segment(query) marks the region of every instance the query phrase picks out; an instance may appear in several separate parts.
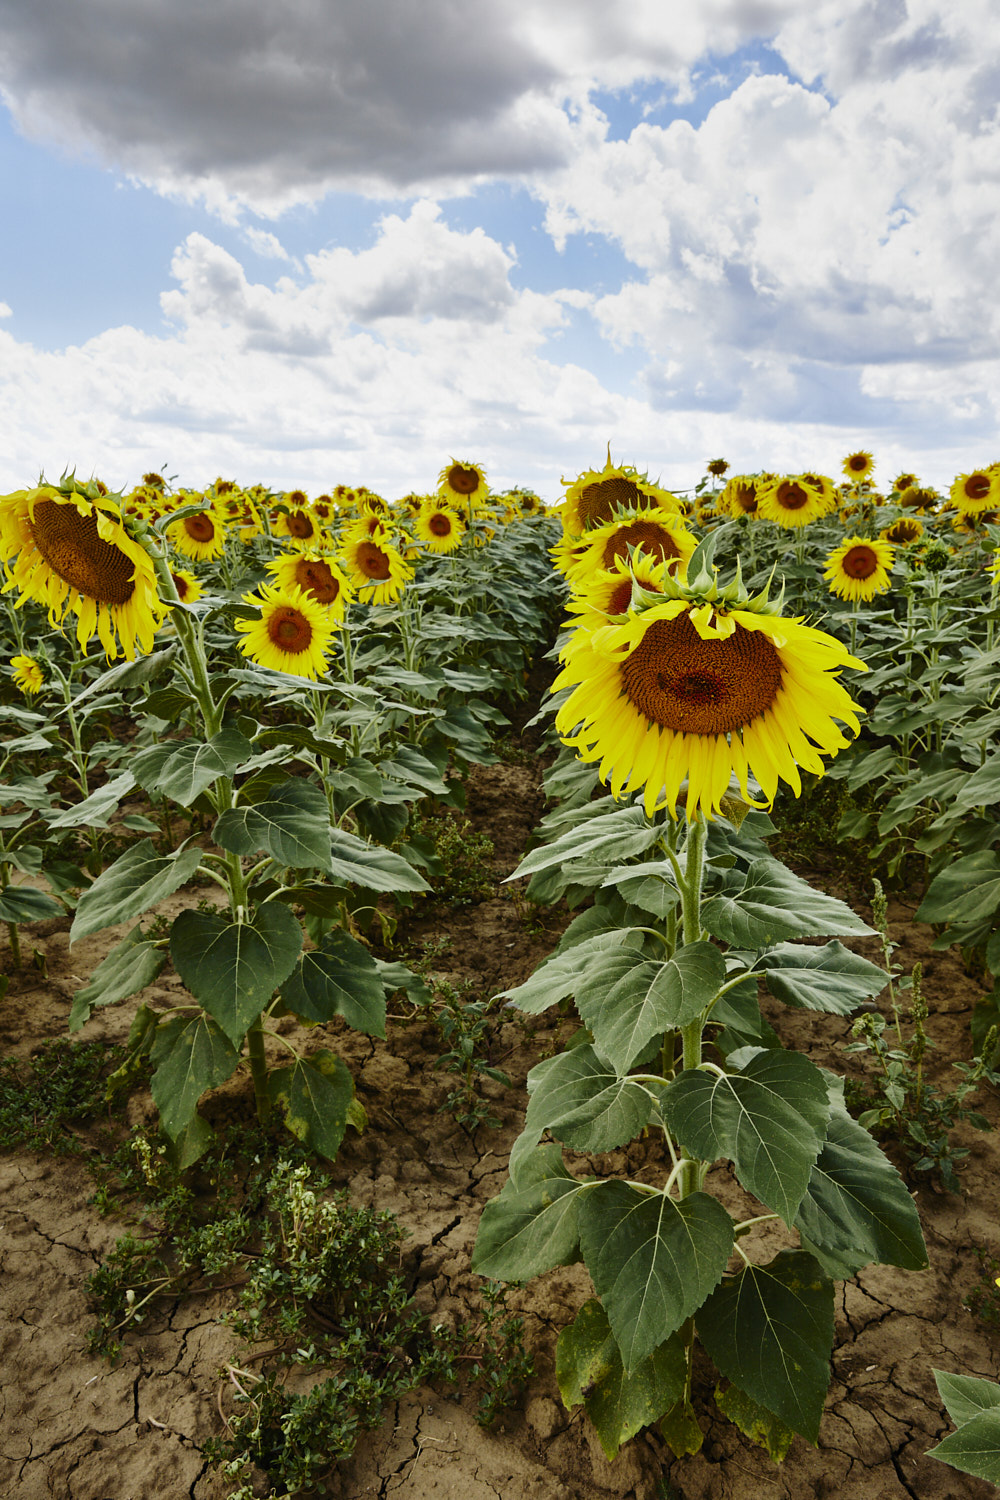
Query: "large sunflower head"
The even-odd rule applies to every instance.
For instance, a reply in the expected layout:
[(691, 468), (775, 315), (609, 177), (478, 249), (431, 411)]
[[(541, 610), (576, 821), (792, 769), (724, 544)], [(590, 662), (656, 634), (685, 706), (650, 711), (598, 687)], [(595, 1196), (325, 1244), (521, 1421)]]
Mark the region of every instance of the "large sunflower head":
[(889, 574), (894, 564), (894, 547), (883, 539), (872, 540), (857, 536), (847, 538), (829, 554), (823, 576), (832, 592), (841, 598), (853, 602), (867, 602), (890, 587)]
[(834, 501), (832, 487), (826, 492), (817, 475), (798, 475), (779, 478), (758, 490), (758, 507), (760, 516), (785, 528), (796, 528), (804, 526), (828, 513)]
[[(166, 532), (167, 538), (176, 551), (193, 561), (204, 561), (218, 558), (224, 553), (226, 531), (224, 517), (214, 504), (208, 503), (205, 509), (184, 516), (169, 525)], [(176, 498), (177, 508), (197, 503), (203, 496), (190, 492), (180, 492)]]
[(353, 596), (352, 587), (341, 568), (332, 556), (313, 551), (304, 551), (279, 557), (266, 565), (280, 587), (287, 589), (295, 587), (300, 588), (307, 596), (326, 608), (334, 620), (341, 621)]
[(438, 476), (438, 494), (447, 504), (468, 508), (481, 504), (489, 495), (489, 488), (484, 468), (468, 460), (459, 461), (452, 458)]
[(7, 579), (3, 592), (18, 588), (22, 602), (31, 598), (47, 607), (51, 623), (60, 624), (68, 608), (78, 616), (77, 637), (82, 651), (96, 632), (109, 659), (117, 657), (119, 641), (128, 660), (152, 650), (154, 633), (166, 608), (158, 595), (152, 558), (126, 528), (118, 501), (112, 496), (93, 496), (72, 478), (56, 486), (46, 485), (0, 497), (0, 556)]
[(261, 584), (258, 595), (249, 592), (243, 596), (244, 602), (259, 609), (259, 619), (235, 619), (235, 628), (244, 636), (238, 645), (245, 656), (265, 668), (315, 680), (327, 670), (329, 647), (338, 627), (335, 620), (327, 610), (298, 587)]
[(746, 801), (751, 801), (748, 775), (752, 772), (770, 803), (781, 779), (800, 792), (799, 767), (822, 775), (821, 752), (833, 755), (849, 743), (835, 720), (859, 730), (858, 709), (837, 677), (843, 666), (864, 667), (832, 636), (776, 613), (763, 597), (734, 605), (732, 587), (710, 598), (691, 595), (639, 601), (624, 620), (593, 629), (581, 624), (563, 651), (564, 667), (552, 690), (572, 689), (556, 715), (557, 730), (585, 761), (599, 761), (599, 772), (616, 797), (643, 789), (647, 814), (665, 805), (673, 817), (682, 782), (687, 778), (686, 816), (718, 812), (734, 774)]
[(430, 552), (440, 554), (452, 553), (460, 546), (466, 529), (465, 521), (440, 499), (432, 498), (421, 507), (415, 519), (415, 534)]
[(345, 535), (342, 545), (342, 557), (348, 576), (357, 589), (359, 598), (366, 603), (380, 605), (396, 602), (413, 576), (413, 568), (406, 562), (386, 531), (380, 530), (371, 536), (359, 528)]
[(856, 483), (869, 478), (875, 467), (872, 454), (864, 450), (858, 450), (846, 456), (842, 463), (842, 471), (848, 479)]
[(584, 471), (573, 482), (561, 480), (568, 491), (556, 513), (561, 516), (565, 534), (575, 537), (596, 526), (600, 526), (628, 511), (660, 507), (678, 514), (681, 508), (676, 497), (649, 481), (648, 477), (631, 466), (611, 464), (610, 452), (603, 471)]

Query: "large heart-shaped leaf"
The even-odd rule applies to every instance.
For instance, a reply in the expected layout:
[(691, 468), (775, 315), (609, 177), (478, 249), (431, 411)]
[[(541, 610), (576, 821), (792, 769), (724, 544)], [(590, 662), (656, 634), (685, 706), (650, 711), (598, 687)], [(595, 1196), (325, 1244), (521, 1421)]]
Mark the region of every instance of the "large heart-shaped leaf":
[(317, 868), (329, 871), (331, 865), (328, 805), (323, 790), (309, 781), (289, 780), (274, 787), (264, 799), (251, 805), (226, 810), (217, 821), (214, 832), (216, 841), (222, 848), (245, 857), (264, 849), (279, 865), (293, 869)]
[(189, 910), (181, 913), (171, 927), (170, 956), (184, 984), (212, 1016), (235, 1046), (240, 1046), (247, 1030), (266, 1007), (273, 993), (289, 976), (302, 945), (302, 930), (290, 909), (274, 902), (263, 905), (251, 922), (232, 922), (222, 915)]
[(105, 927), (137, 917), (190, 880), (201, 862), (202, 850), (191, 848), (164, 857), (157, 853), (151, 840), (147, 838), (132, 846), (80, 896), (70, 934), (70, 943)]
[(471, 1267), (477, 1274), (502, 1280), (525, 1281), (559, 1265), (569, 1264), (579, 1258), (578, 1204), (590, 1183), (573, 1177), (565, 1168), (560, 1146), (550, 1144), (538, 1147), (525, 1159), (516, 1183), (509, 1178), (500, 1195), (486, 1204), (480, 1224)]
[(671, 960), (649, 959), (631, 948), (596, 955), (576, 988), (577, 1009), (594, 1035), (596, 1048), (624, 1075), (654, 1037), (695, 1020), (716, 997), (726, 978), (726, 963), (720, 951), (710, 943), (699, 942), (682, 947)]

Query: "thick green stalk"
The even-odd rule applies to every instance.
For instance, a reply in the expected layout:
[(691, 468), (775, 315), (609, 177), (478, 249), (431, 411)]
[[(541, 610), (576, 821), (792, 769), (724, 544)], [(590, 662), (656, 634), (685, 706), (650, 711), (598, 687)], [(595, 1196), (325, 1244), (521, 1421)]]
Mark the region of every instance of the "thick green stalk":
[[(681, 886), (683, 943), (687, 945), (701, 941), (701, 899), (707, 826), (703, 813), (699, 813), (689, 824), (685, 852), (685, 873)], [(681, 1029), (683, 1069), (697, 1068), (701, 1064), (704, 1020), (700, 1017)], [(681, 1199), (700, 1188), (702, 1175), (702, 1164), (693, 1158), (683, 1162), (679, 1178), (679, 1192)]]

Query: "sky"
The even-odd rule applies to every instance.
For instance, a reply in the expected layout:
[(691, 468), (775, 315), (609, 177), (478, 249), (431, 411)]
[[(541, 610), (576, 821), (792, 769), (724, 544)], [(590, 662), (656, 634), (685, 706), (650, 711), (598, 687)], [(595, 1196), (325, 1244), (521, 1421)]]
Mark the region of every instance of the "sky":
[(5, 0), (0, 12), (0, 493), (72, 470), (126, 491), (150, 468), (199, 489), (218, 476), (317, 494), (339, 483), (364, 484), (388, 497), (430, 490), (451, 458), (482, 464), (494, 488), (523, 485), (556, 502), (568, 481), (612, 456), (679, 490), (697, 483), (709, 458), (726, 457), (734, 471), (839, 472), (845, 454), (866, 448), (884, 485), (902, 468), (943, 489), (956, 474), (1000, 458), (1000, 8), (982, 0), (697, 0), (365, 0)]

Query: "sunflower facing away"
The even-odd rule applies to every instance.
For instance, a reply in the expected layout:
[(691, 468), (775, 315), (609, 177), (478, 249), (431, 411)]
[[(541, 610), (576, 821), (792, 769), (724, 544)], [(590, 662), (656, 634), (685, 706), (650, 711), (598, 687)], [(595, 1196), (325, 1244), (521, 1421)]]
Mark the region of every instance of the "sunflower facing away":
[(687, 777), (686, 815), (717, 812), (734, 772), (745, 799), (749, 801), (748, 772), (754, 775), (770, 804), (782, 779), (801, 792), (798, 766), (819, 775), (825, 770), (820, 753), (835, 754), (849, 743), (835, 719), (859, 731), (858, 709), (836, 676), (843, 666), (865, 667), (834, 637), (772, 612), (763, 595), (734, 607), (723, 597), (688, 594), (666, 576), (663, 585), (681, 596), (663, 599), (631, 613), (625, 621), (593, 629), (581, 626), (561, 653), (565, 666), (552, 689), (574, 689), (556, 715), (557, 730), (585, 761), (600, 761), (599, 773), (616, 797), (643, 789), (647, 815), (665, 805), (673, 816), (682, 781)]
[(235, 619), (235, 628), (245, 637), (238, 644), (243, 654), (262, 667), (314, 680), (327, 670), (329, 647), (338, 627), (328, 610), (311, 598), (299, 587), (260, 585), (259, 595), (248, 593), (243, 596), (244, 603), (260, 608), (260, 619)]
[(873, 540), (855, 536), (847, 538), (829, 554), (823, 576), (832, 592), (841, 598), (853, 602), (867, 602), (890, 587), (889, 575), (894, 563), (894, 547), (883, 539)]
[(333, 557), (313, 551), (279, 557), (268, 564), (268, 570), (281, 588), (298, 587), (319, 604), (325, 606), (336, 621), (341, 621), (353, 596), (353, 590), (346, 576)]
[(22, 654), (12, 658), (10, 664), (14, 684), (25, 694), (34, 694), (40, 691), (45, 681), (43, 670), (35, 658)]
[(0, 497), (0, 556), (7, 579), (3, 592), (18, 588), (22, 603), (30, 598), (46, 606), (51, 624), (58, 625), (69, 608), (78, 616), (77, 639), (83, 651), (96, 632), (109, 660), (117, 657), (119, 641), (128, 660), (152, 650), (154, 633), (166, 608), (157, 593), (153, 563), (147, 551), (126, 532), (118, 503), (111, 496), (93, 496), (73, 479), (59, 487), (45, 486)]

